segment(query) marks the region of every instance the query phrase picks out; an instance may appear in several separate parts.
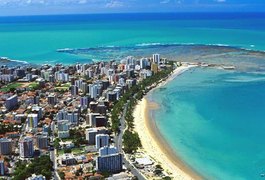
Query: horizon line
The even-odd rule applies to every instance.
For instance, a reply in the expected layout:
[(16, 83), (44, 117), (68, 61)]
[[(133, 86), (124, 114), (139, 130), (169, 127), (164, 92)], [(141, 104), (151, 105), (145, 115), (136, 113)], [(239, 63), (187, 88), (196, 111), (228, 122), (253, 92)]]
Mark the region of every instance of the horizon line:
[(265, 11), (215, 11), (217, 12), (211, 11), (189, 11), (177, 12), (171, 11), (173, 12), (168, 12), (164, 11), (166, 12), (109, 12), (91, 13), (71, 13), (53, 14), (32, 14), (10, 15), (0, 15), (0, 18), (5, 17), (25, 17), (50, 16), (66, 16), (77, 15), (75, 16), (82, 15), (109, 15), (128, 14), (237, 14), (235, 13), (244, 14), (265, 14)]

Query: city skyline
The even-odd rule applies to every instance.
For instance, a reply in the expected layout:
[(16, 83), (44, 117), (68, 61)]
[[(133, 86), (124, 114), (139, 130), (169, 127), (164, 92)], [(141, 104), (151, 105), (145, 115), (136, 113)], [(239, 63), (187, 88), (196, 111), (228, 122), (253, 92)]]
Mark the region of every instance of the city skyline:
[(265, 4), (265, 2), (261, 0), (256, 0), (252, 1), (248, 0), (242, 0), (238, 1), (234, 0), (153, 0), (155, 1), (147, 0), (143, 1), (135, 0), (124, 1), (118, 0), (63, 0), (59, 1), (45, 0), (0, 0), (0, 9), (1, 11), (0, 16), (9, 16), (32, 15), (42, 15), (65, 14), (84, 14), (107, 13), (132, 13), (139, 12), (143, 13), (154, 12), (160, 13), (158, 12), (265, 12), (263, 7)]

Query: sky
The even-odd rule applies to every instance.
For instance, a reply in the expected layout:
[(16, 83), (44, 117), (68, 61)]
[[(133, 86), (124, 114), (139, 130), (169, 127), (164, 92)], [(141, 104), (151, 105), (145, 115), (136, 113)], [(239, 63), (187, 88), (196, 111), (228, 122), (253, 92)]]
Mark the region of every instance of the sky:
[(145, 12), (243, 12), (261, 12), (259, 11), (265, 12), (265, 0), (0, 0), (0, 16), (35, 15), (63, 14), (74, 14), (107, 13), (120, 13)]

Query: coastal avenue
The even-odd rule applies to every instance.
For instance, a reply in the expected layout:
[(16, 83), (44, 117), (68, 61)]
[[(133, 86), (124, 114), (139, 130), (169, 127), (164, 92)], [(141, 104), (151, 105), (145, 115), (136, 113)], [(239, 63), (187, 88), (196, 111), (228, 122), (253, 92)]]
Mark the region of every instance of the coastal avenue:
[(138, 178), (140, 180), (145, 180), (144, 176), (139, 171), (130, 161), (125, 158), (125, 154), (123, 150), (122, 149), (122, 140), (123, 134), (126, 128), (125, 117), (127, 110), (128, 106), (128, 102), (127, 102), (124, 107), (124, 108), (121, 119), (120, 120), (120, 130), (118, 134), (116, 135), (115, 135), (114, 139), (115, 145), (120, 153), (122, 153), (122, 157), (123, 161), (125, 167), (130, 170), (132, 174)]

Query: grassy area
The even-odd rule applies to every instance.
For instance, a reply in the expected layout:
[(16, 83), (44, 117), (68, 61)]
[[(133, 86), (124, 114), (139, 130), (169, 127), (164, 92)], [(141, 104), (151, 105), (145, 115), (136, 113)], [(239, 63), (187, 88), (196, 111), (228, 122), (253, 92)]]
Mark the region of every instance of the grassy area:
[(29, 83), (29, 88), (36, 89), (39, 87), (39, 84), (35, 82), (34, 82), (30, 84)]
[(75, 140), (72, 138), (62, 138), (61, 140), (64, 142), (71, 141)]
[(59, 86), (55, 87), (55, 89), (61, 91), (61, 90), (65, 91), (68, 90), (71, 85), (70, 83), (64, 83), (66, 84), (62, 84)]
[(13, 89), (15, 89), (21, 87), (25, 87), (23, 86), (27, 85), (27, 87), (31, 88), (32, 89), (37, 89), (39, 86), (39, 84), (35, 82), (32, 83), (31, 82), (28, 86), (26, 82), (26, 85), (25, 83), (11, 83), (1, 88), (0, 87), (0, 92), (8, 92), (12, 90)]
[[(73, 154), (75, 154), (75, 155), (84, 153), (84, 148), (80, 147), (81, 148), (75, 148), (71, 149)], [(64, 154), (64, 150), (62, 149), (60, 150), (59, 150), (56, 152), (60, 155), (63, 155)]]
[(66, 87), (68, 88), (72, 85), (69, 83), (64, 83), (66, 84), (62, 84), (61, 87)]
[(8, 92), (13, 89), (15, 89), (22, 86), (24, 84), (18, 83), (11, 83), (5, 86), (0, 89), (1, 92)]
[(84, 152), (84, 148), (73, 148), (72, 151), (73, 154), (80, 154)]
[(60, 155), (63, 155), (64, 154), (64, 150), (59, 150), (56, 152)]
[(66, 87), (55, 87), (55, 89), (60, 91), (61, 90), (68, 90), (70, 88)]

